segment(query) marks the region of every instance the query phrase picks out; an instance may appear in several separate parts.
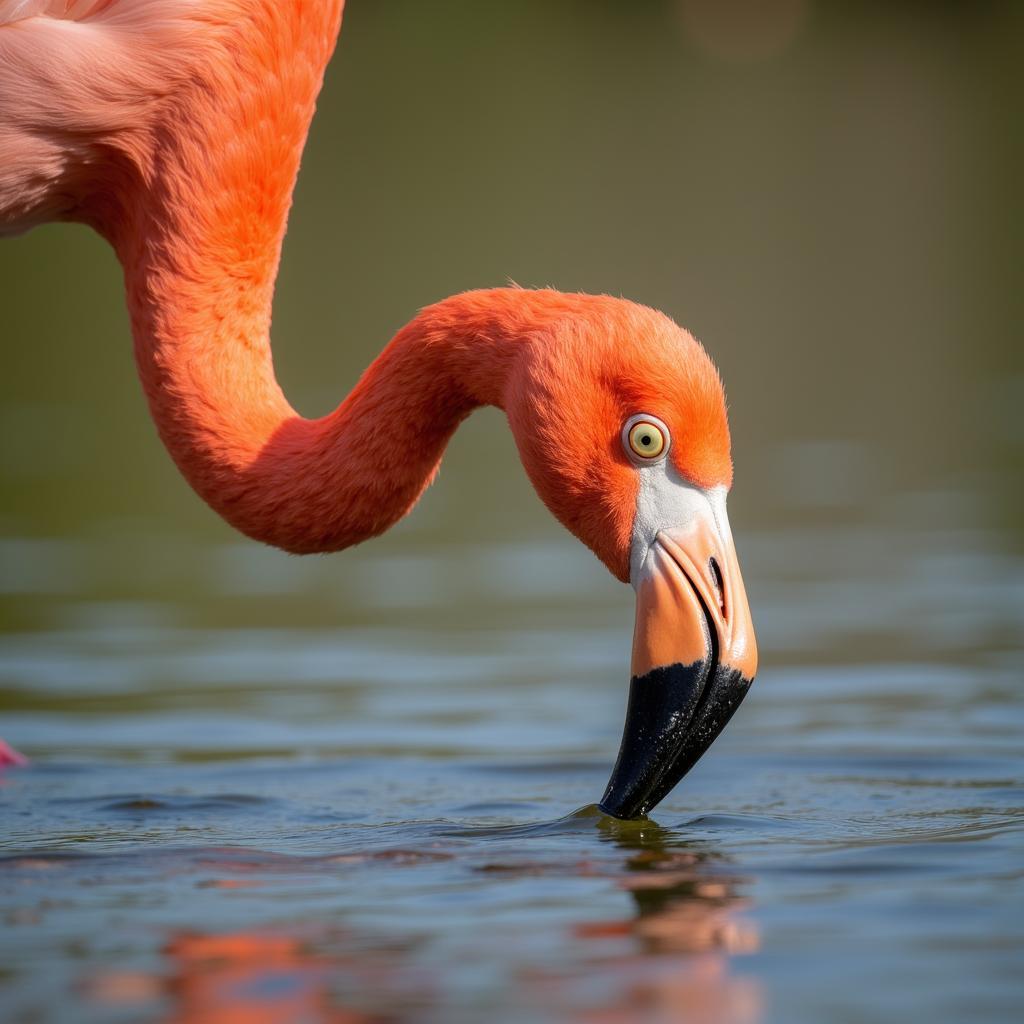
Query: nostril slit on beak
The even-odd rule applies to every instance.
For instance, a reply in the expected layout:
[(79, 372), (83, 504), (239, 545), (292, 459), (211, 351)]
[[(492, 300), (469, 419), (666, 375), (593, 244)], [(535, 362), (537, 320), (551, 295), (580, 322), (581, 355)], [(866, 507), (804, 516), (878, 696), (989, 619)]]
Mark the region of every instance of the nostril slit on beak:
[(709, 566), (711, 577), (713, 582), (720, 611), (725, 616), (726, 607), (725, 602), (724, 582), (718, 562), (713, 556), (709, 561)]

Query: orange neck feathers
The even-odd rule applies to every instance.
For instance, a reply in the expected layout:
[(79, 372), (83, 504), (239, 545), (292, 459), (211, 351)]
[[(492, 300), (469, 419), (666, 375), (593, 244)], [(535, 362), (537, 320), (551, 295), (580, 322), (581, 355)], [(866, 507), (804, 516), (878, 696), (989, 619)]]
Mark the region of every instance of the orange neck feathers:
[(124, 267), (138, 369), (159, 434), (182, 472), (203, 499), (235, 527), (251, 537), (296, 553), (338, 550), (382, 532), (409, 511), (434, 476), (447, 441), (462, 419), (481, 403), (503, 406), (507, 379), (522, 340), (594, 299), (512, 289), (458, 295), (425, 311), (398, 334), (337, 410), (310, 421), (295, 413), (275, 380), (270, 343), (271, 302), (283, 235), (302, 148), (339, 23), (339, 4), (255, 5), (244, 28), (235, 23), (220, 49), (210, 47), (202, 78), (163, 109), (156, 130), (154, 172), (125, 211), (100, 229), (112, 239)]
[[(79, 52), (89, 73), (53, 81), (80, 120), (94, 125), (72, 154), (57, 128), (50, 134), (53, 179), (41, 199), (26, 191), (5, 193), (0, 175), (0, 208), (14, 227), (57, 216), (89, 222), (113, 243), (124, 268), (138, 370), (159, 434), (190, 485), (225, 519), (249, 536), (294, 552), (336, 551), (382, 532), (408, 512), (434, 476), (448, 438), (472, 408), (490, 403), (506, 410), (525, 468), (547, 507), (622, 579), (629, 577), (629, 550), (638, 483), (617, 438), (626, 417), (642, 410), (680, 425), (673, 457), (682, 476), (704, 487), (727, 480), (731, 472), (725, 409), (717, 376), (702, 348), (662, 314), (613, 298), (509, 289), (465, 293), (427, 308), (395, 337), (336, 411), (311, 421), (294, 412), (275, 381), (270, 344), (271, 301), (291, 198), (317, 94), (340, 27), (342, 0), (295, 2), (121, 0), (103, 7)], [(63, 51), (65, 28), (28, 22), (34, 44)], [(50, 51), (36, 66), (53, 69), (56, 56)]]

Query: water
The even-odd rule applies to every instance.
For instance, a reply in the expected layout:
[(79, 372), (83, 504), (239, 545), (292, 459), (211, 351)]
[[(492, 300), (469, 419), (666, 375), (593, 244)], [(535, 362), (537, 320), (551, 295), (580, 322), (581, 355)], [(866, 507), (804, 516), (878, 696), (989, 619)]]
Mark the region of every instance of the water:
[[(750, 533), (743, 547), (768, 640), (764, 670), (738, 716), (705, 759), (647, 822), (619, 823), (587, 805), (600, 794), (618, 741), (629, 643), (628, 595), (561, 544), (433, 549), (421, 543), (417, 558), (358, 553), (314, 562), (289, 582), (280, 571), (295, 560), (239, 544), (207, 553), (219, 570), (234, 563), (254, 604), (274, 604), (291, 590), (340, 595), (366, 577), (413, 579), (389, 608), (379, 593), (375, 625), (346, 628), (198, 628), (188, 618), (215, 619), (233, 584), (200, 616), (186, 607), (95, 603), (73, 590), (48, 599), (67, 608), (62, 627), (8, 635), (0, 647), (0, 675), (9, 731), (37, 757), (31, 770), (8, 773), (2, 789), (3, 993), (6, 1020), (206, 1020), (260, 1006), (265, 1020), (535, 1020), (852, 1021), (906, 1014), (936, 1021), (1005, 1020), (1019, 995), (1024, 807), (1019, 651), (1008, 644), (1024, 583), (1019, 563), (962, 546), (951, 584), (947, 536), (921, 549), (878, 527), (824, 549), (848, 552), (887, 542), (907, 559), (869, 602), (864, 571), (823, 558), (818, 574), (787, 580), (793, 548), (807, 537)], [(416, 576), (435, 580), (446, 625), (422, 626)], [(935, 658), (874, 661), (869, 652), (909, 638)], [(73, 580), (74, 547), (49, 552), (58, 580)], [(493, 565), (534, 567), (494, 583)], [(135, 566), (139, 577), (160, 580), (154, 557)], [(955, 625), (974, 637), (987, 636), (986, 646), (967, 648)], [(833, 656), (847, 644), (862, 653), (846, 662)], [(31, 547), (23, 563), (48, 564)]]
[[(118, 270), (104, 245), (76, 227), (53, 227), (0, 245), (0, 734), (32, 756), (32, 766), (0, 778), (0, 1017), (6, 1022), (634, 1022), (841, 1024), (894, 1019), (1003, 1022), (1019, 1015), (1024, 927), (1024, 568), (1020, 504), (1023, 381), (1012, 265), (1020, 201), (1000, 155), (1019, 137), (1020, 17), (1013, 5), (965, 5), (940, 11), (791, 3), (787, 32), (726, 47), (692, 2), (636, 5), (521, 3), (496, 18), (488, 5), (352, 3), (304, 166), (275, 305), (275, 359), (287, 392), (310, 415), (329, 410), (391, 333), (420, 305), (466, 287), (515, 281), (627, 294), (666, 310), (708, 342), (728, 382), (737, 469), (731, 514), (763, 664), (749, 697), (711, 751), (647, 822), (619, 823), (593, 810), (615, 757), (626, 697), (632, 596), (555, 524), (531, 493), (500, 415), (481, 411), (457, 433), (438, 483), (395, 532), (338, 557), (297, 559), (239, 540), (188, 492), (153, 436), (133, 374)], [(408, 154), (433, 154), (410, 174)]]

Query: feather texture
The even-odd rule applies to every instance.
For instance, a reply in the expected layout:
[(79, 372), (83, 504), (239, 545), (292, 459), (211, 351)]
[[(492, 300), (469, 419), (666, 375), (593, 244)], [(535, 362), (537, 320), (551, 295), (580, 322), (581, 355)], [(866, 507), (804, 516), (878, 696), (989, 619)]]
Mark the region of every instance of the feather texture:
[[(672, 459), (683, 478), (704, 487), (730, 483), (731, 468), (724, 397), (717, 373), (700, 345), (664, 315), (621, 299), (512, 288), (467, 292), (425, 309), (395, 337), (333, 414), (305, 420), (287, 402), (274, 377), (269, 337), (273, 290), (291, 197), (317, 94), (340, 27), (341, 0), (110, 0), (30, 3), (0, 2), (0, 228), (15, 232), (54, 218), (90, 223), (114, 245), (124, 269), (139, 374), (161, 438), (189, 483), (218, 513), (247, 535), (294, 552), (335, 551), (380, 533), (409, 511), (434, 476), (450, 434), (475, 407), (487, 403), (505, 409), (526, 471), (545, 504), (622, 579), (628, 579), (630, 537), (638, 489), (637, 473), (620, 448), (620, 424), (636, 412), (654, 413), (673, 429)], [(382, 452), (373, 435), (385, 421), (393, 442)]]

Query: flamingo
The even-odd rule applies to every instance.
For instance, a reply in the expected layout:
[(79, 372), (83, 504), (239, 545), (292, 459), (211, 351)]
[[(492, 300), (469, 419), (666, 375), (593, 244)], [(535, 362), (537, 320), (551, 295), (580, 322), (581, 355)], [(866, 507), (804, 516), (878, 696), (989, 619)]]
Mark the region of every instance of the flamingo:
[(508, 287), (464, 292), (425, 308), (397, 333), (337, 408), (320, 419), (304, 419), (289, 405), (274, 377), (270, 341), (272, 295), (293, 188), (322, 78), (340, 30), (342, 0), (0, 0), (0, 233), (18, 233), (49, 220), (89, 224), (111, 244), (122, 265), (138, 372), (160, 437), (185, 479), (216, 512), (248, 537), (296, 553), (338, 551), (380, 534), (408, 513), (434, 478), (449, 437), (474, 408), (490, 404), (504, 410), (528, 478), (552, 514), (637, 594), (630, 688), (619, 754), (599, 807), (620, 819), (646, 815), (706, 751), (746, 694), (757, 668), (756, 641), (726, 509), (733, 468), (722, 380), (702, 345), (664, 314), (620, 298)]

